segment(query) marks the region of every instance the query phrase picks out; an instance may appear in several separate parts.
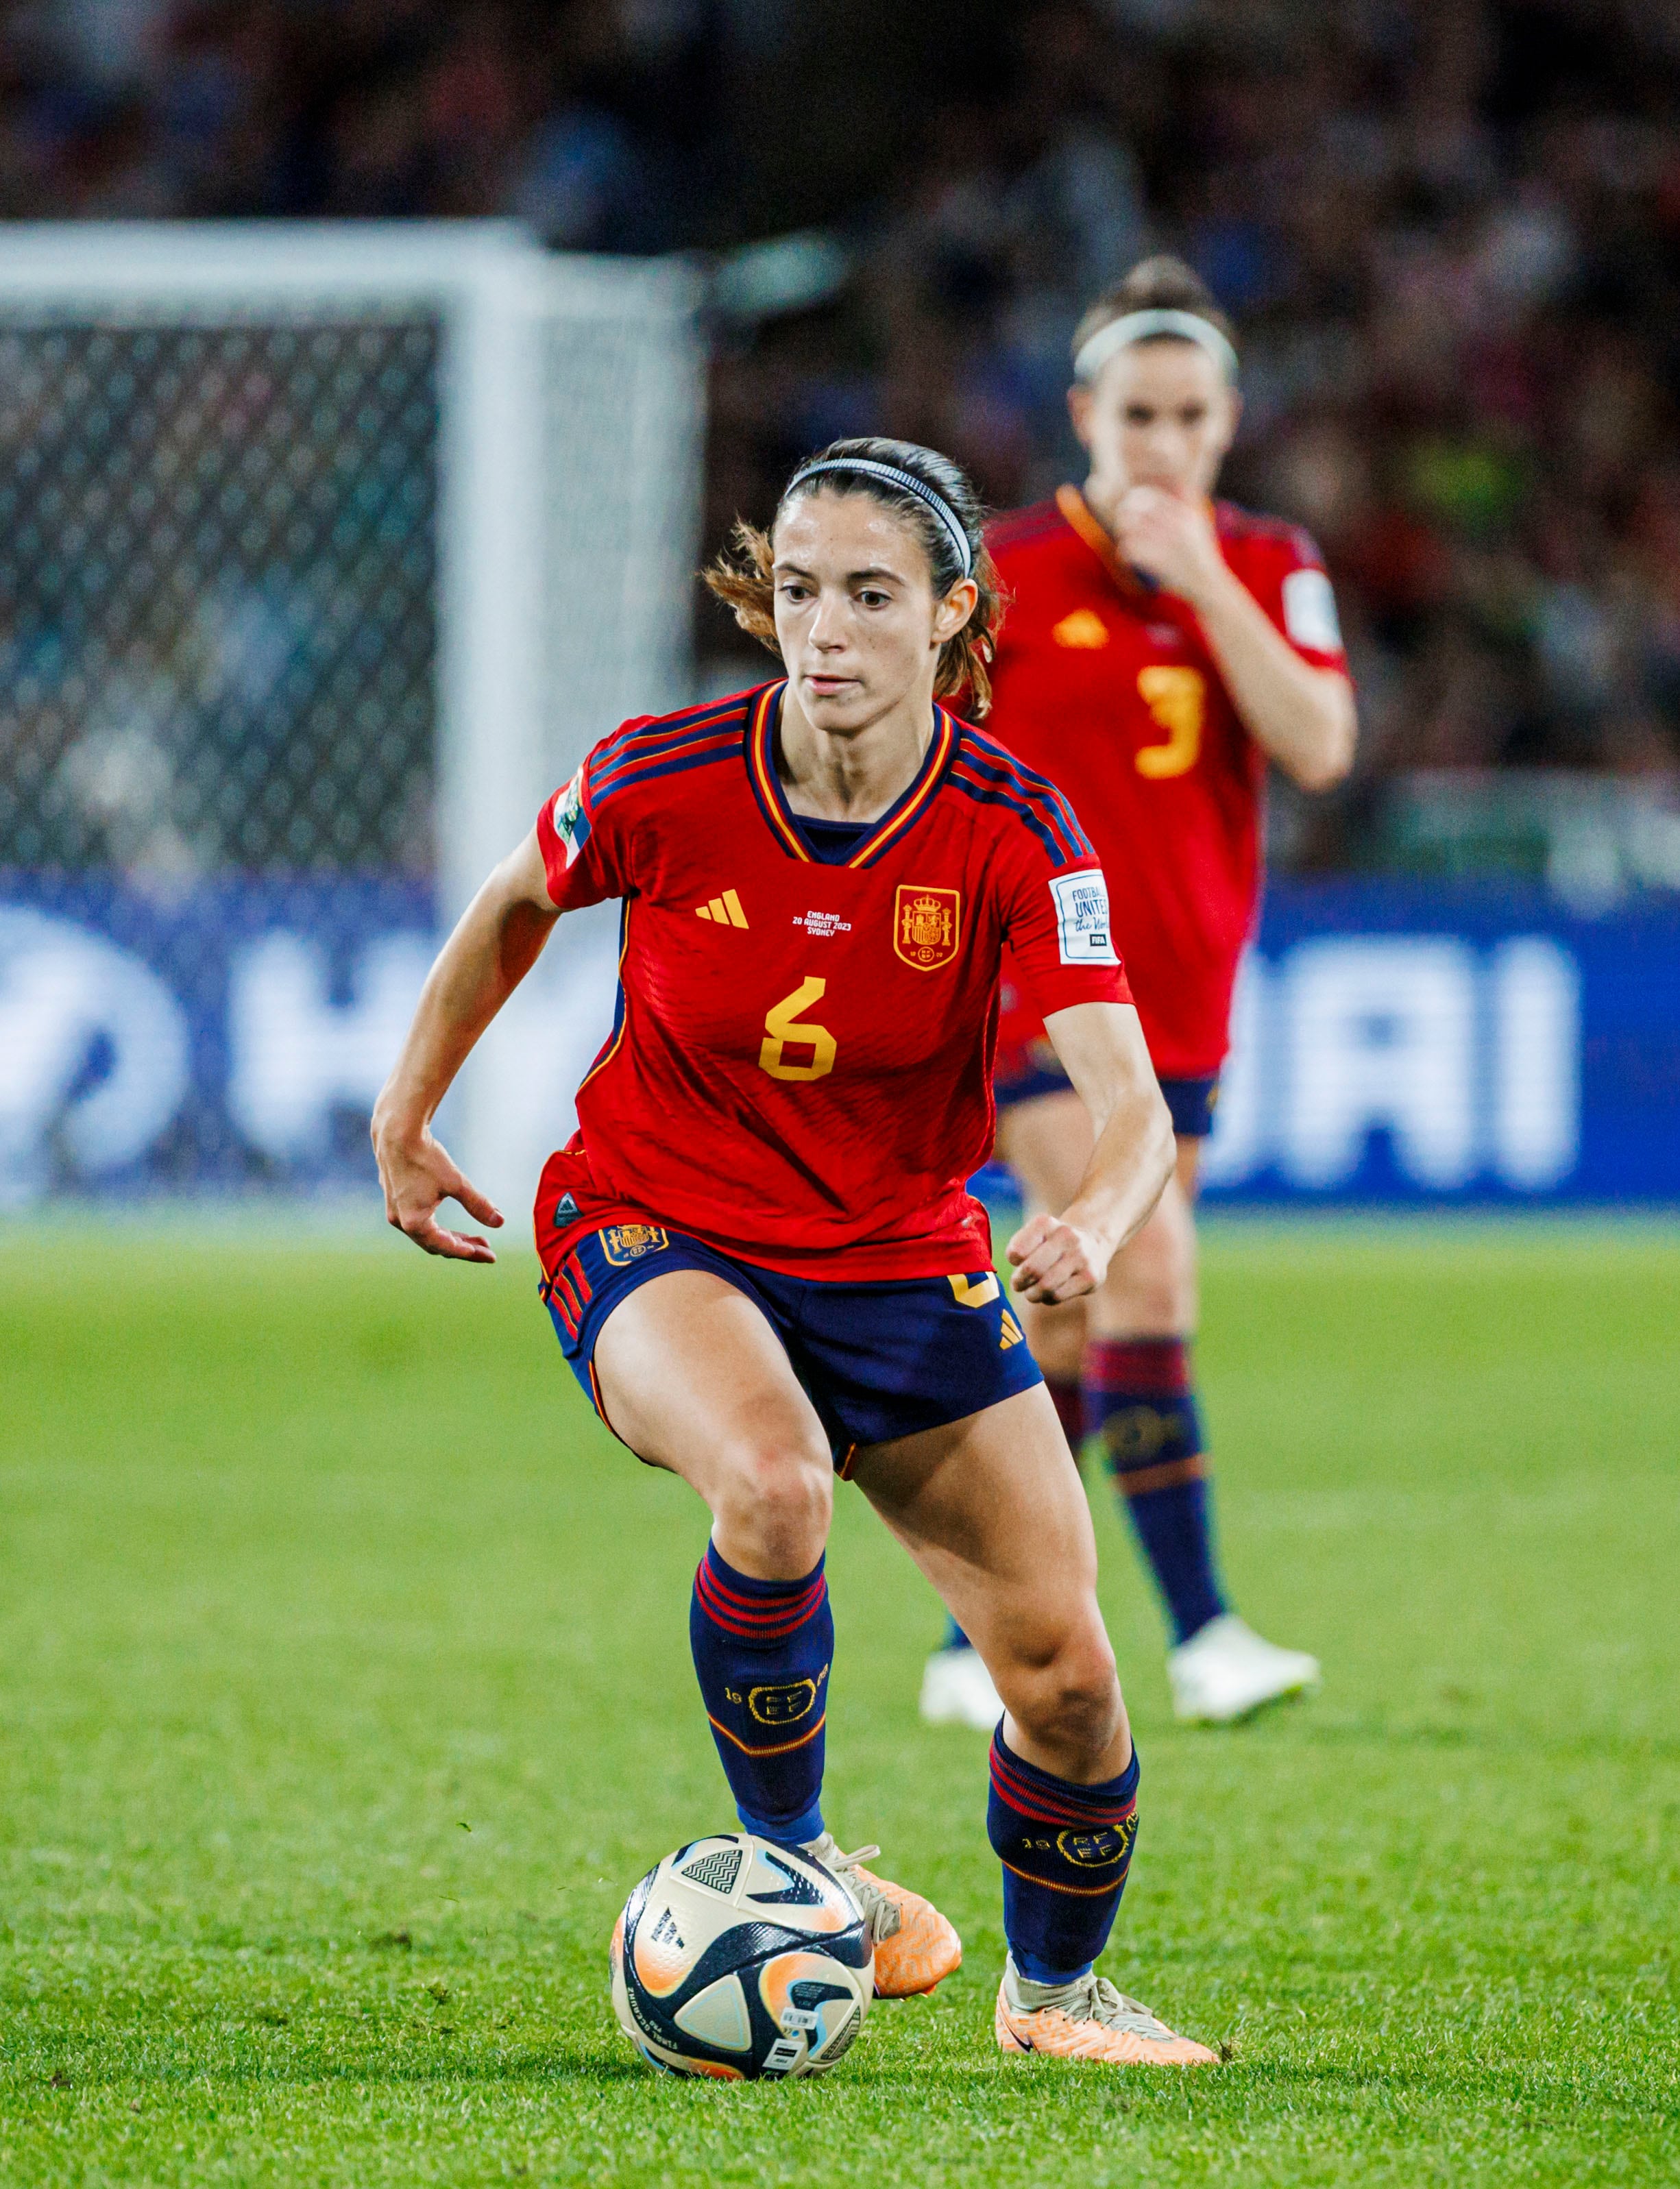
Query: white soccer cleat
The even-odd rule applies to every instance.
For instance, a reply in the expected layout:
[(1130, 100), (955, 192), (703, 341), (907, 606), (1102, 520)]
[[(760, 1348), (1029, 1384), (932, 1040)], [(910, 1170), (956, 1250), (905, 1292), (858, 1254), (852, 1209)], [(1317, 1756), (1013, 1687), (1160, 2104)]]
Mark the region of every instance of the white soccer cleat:
[(1321, 1675), (1318, 1660), (1309, 1654), (1276, 1647), (1257, 1634), (1235, 1613), (1217, 1616), (1168, 1654), (1168, 1665), (1175, 1716), (1182, 1722), (1223, 1724), (1236, 1722), (1270, 1702), (1317, 1687)]
[(920, 1716), (928, 1724), (960, 1724), (990, 1734), (1004, 1715), (1004, 1706), (980, 1653), (970, 1646), (937, 1649), (927, 1660), (920, 1694)]

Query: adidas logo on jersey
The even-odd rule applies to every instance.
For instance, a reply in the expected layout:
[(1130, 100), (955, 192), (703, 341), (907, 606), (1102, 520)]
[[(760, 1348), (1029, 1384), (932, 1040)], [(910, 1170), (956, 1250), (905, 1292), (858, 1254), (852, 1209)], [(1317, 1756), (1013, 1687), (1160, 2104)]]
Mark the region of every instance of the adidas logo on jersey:
[(1063, 648), (1078, 650), (1095, 650), (1106, 648), (1110, 643), (1110, 633), (1101, 617), (1093, 610), (1083, 608), (1073, 610), (1054, 626), (1051, 635), (1055, 643)]
[(736, 891), (733, 888), (696, 909), (696, 914), (701, 919), (744, 930), (749, 924)]
[(1024, 1332), (1006, 1308), (1002, 1314), (1002, 1332), (999, 1342), (999, 1349), (1008, 1349), (1018, 1343), (1024, 1342)]

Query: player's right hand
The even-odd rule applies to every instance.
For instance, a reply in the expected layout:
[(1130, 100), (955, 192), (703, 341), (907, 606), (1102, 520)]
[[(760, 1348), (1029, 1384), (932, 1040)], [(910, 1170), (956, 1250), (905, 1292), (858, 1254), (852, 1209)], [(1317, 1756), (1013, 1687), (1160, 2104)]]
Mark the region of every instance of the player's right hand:
[(1063, 1219), (1040, 1213), (1031, 1218), (1010, 1240), (1006, 1256), (1013, 1269), (1012, 1289), (1036, 1304), (1057, 1304), (1081, 1297), (1096, 1289), (1106, 1274), (1107, 1258), (1100, 1254), (1091, 1235)]
[(467, 1179), (427, 1128), (416, 1137), (388, 1129), (376, 1117), (373, 1137), (388, 1222), (429, 1254), (493, 1264), (496, 1257), (484, 1237), (450, 1230), (437, 1222), (436, 1211), (442, 1200), (453, 1197), (473, 1217), (490, 1228), (501, 1228), (505, 1219), (491, 1202)]

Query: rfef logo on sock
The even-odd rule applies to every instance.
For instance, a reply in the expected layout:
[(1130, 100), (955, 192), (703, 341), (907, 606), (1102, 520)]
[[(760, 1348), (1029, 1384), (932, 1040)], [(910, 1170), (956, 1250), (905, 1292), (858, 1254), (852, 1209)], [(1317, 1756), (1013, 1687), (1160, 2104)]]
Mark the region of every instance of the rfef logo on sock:
[(1082, 1869), (1112, 1868), (1128, 1858), (1136, 1830), (1136, 1819), (1132, 1817), (1116, 1828), (1089, 1831), (1066, 1830), (1059, 1834), (1055, 1843), (1058, 1850), (1067, 1861)]
[(752, 1686), (747, 1695), (747, 1709), (758, 1723), (772, 1726), (786, 1726), (799, 1722), (814, 1710), (818, 1698), (818, 1679), (805, 1678), (788, 1684)]

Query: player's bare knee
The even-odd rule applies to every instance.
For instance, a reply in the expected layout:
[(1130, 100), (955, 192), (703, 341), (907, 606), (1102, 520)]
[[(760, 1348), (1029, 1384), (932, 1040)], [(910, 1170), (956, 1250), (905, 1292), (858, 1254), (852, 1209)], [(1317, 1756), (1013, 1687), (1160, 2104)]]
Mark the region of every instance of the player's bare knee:
[(1017, 1723), (1035, 1740), (1073, 1759), (1100, 1756), (1112, 1737), (1121, 1705), (1113, 1656), (1105, 1640), (1069, 1640), (1039, 1667), (1017, 1667), (1017, 1677), (1005, 1681), (1004, 1698)]
[(832, 1516), (833, 1492), (832, 1465), (827, 1451), (784, 1441), (751, 1440), (732, 1452), (725, 1484), (715, 1507), (717, 1519), (726, 1524), (733, 1540), (751, 1541), (766, 1564), (793, 1572), (809, 1571), (823, 1551)]

